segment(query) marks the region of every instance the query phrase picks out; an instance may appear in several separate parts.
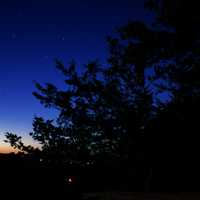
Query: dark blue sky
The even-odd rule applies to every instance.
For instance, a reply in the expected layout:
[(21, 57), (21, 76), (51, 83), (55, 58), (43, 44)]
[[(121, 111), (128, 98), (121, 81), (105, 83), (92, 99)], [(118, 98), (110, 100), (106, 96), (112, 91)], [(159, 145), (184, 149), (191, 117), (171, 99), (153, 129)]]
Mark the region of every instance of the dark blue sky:
[(45, 110), (40, 104), (32, 95), (34, 88), (33, 79), (42, 82), (52, 82), (58, 85), (62, 84), (61, 77), (55, 68), (53, 62), (54, 58), (60, 58), (66, 63), (73, 58), (81, 65), (92, 59), (96, 58), (105, 61), (107, 55), (106, 50), (105, 36), (112, 33), (115, 28), (128, 22), (128, 20), (137, 19), (147, 20), (149, 16), (144, 14), (143, 5), (143, 0), (43, 0), (2, 0), (0, 7), (0, 134), (0, 148), (4, 146), (2, 142), (3, 136), (2, 132), (12, 131), (25, 137), (25, 141), (31, 142), (27, 136), (31, 129), (32, 120), (34, 115), (40, 115), (48, 117), (52, 117), (54, 113), (50, 110)]

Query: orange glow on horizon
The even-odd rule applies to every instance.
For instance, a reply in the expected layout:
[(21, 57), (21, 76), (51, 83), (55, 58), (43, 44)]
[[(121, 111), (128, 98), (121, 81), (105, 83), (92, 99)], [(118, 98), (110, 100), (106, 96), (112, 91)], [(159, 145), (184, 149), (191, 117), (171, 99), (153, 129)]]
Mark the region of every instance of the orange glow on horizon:
[(5, 146), (0, 146), (0, 153), (7, 153), (16, 152), (16, 150), (11, 147), (7, 146), (9, 147)]

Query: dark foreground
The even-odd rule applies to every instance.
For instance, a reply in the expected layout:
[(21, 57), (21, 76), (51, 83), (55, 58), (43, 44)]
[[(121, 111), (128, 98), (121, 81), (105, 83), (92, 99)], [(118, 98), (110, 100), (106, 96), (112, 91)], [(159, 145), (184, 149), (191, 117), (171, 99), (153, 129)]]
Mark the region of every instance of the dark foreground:
[[(188, 179), (183, 180), (185, 177), (181, 179), (177, 176), (173, 178), (173, 174), (167, 177), (167, 173), (170, 174), (169, 172), (164, 172), (165, 176), (154, 176), (150, 181), (150, 187), (143, 187), (145, 178), (142, 170), (135, 174), (129, 172), (127, 168), (123, 170), (116, 167), (111, 169), (107, 167), (99, 165), (95, 167), (89, 164), (84, 167), (73, 165), (61, 165), (57, 163), (51, 164), (44, 162), (37, 158), (31, 157), (26, 155), (20, 156), (14, 154), (0, 155), (0, 199), (18, 199), (22, 200), (35, 199), (78, 200), (140, 200), (166, 200), (170, 199), (175, 200), (193, 200), (200, 199), (199, 187), (199, 183)], [(131, 192), (121, 192), (123, 191), (133, 191)]]
[(199, 200), (200, 198), (200, 193), (185, 193), (181, 192), (177, 193), (143, 193), (125, 192), (105, 192), (103, 193), (88, 193), (83, 195), (83, 199), (88, 200)]

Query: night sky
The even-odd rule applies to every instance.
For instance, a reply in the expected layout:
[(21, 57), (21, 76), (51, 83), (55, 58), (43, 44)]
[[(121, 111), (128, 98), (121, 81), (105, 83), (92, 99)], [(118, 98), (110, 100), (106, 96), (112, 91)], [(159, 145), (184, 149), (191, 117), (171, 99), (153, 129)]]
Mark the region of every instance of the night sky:
[(66, 63), (74, 58), (80, 66), (92, 59), (99, 58), (101, 62), (105, 62), (107, 54), (105, 36), (112, 33), (115, 28), (133, 19), (137, 19), (148, 20), (148, 14), (144, 15), (143, 4), (143, 0), (41, 0), (2, 0), (0, 6), (0, 135), (0, 152), (8, 151), (8, 145), (3, 144), (3, 133), (7, 131), (11, 131), (23, 136), (26, 142), (32, 143), (28, 135), (32, 127), (32, 120), (35, 115), (50, 118), (54, 116), (54, 111), (44, 109), (36, 99), (32, 95), (34, 88), (34, 80), (41, 82), (51, 82), (59, 86), (63, 85), (60, 74), (55, 68), (53, 60), (58, 57)]

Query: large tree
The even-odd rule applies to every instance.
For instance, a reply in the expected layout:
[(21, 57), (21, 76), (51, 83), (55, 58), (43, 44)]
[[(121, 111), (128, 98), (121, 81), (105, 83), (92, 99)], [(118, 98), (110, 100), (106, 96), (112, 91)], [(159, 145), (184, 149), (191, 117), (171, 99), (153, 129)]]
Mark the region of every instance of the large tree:
[[(166, 42), (164, 46), (162, 42), (162, 48), (159, 48), (162, 56), (158, 56), (159, 60), (154, 63), (155, 76), (151, 79), (156, 80), (160, 79), (160, 81), (155, 81), (155, 85), (162, 91), (168, 91), (171, 99), (168, 104), (160, 104), (156, 118), (149, 123), (148, 130), (152, 130), (151, 138), (153, 148), (151, 148), (151, 155), (154, 154), (154, 163), (157, 165), (156, 170), (160, 178), (158, 182), (162, 183), (162, 179), (166, 180), (166, 183), (172, 187), (182, 189), (194, 189), (195, 185), (194, 186), (195, 179), (199, 178), (199, 139), (199, 125), (200, 121), (198, 116), (200, 109), (199, 105), (200, 99), (200, 67), (199, 69), (200, 58), (199, 54), (200, 48), (199, 40), (200, 36), (199, 6), (197, 1), (177, 0), (161, 0), (153, 1), (147, 1), (147, 7), (152, 9), (157, 12), (157, 20), (154, 26), (157, 29), (162, 29), (164, 33), (170, 35), (170, 37), (165, 37), (161, 40)], [(161, 173), (161, 171), (165, 171), (165, 173)], [(174, 183), (171, 183), (172, 178)]]
[[(59, 114), (55, 120), (46, 120), (41, 117), (36, 117), (33, 122), (33, 128), (32, 137), (41, 144), (41, 155), (44, 161), (60, 163), (72, 162), (84, 164), (94, 162), (104, 166), (119, 167), (120, 164), (127, 168), (123, 176), (130, 177), (132, 183), (131, 175), (135, 174), (136, 168), (139, 175), (143, 174), (142, 180), (146, 176), (144, 172), (145, 166), (144, 162), (145, 158), (145, 151), (144, 128), (151, 117), (152, 117), (154, 108), (153, 103), (153, 95), (149, 84), (146, 80), (146, 70), (149, 66), (151, 58), (152, 52), (147, 48), (150, 41), (146, 37), (145, 33), (149, 30), (143, 23), (137, 22), (132, 22), (127, 25), (122, 27), (117, 30), (118, 35), (115, 37), (108, 37), (107, 39), (110, 53), (108, 59), (107, 66), (102, 66), (98, 61), (92, 61), (85, 65), (82, 73), (79, 73), (78, 66), (73, 62), (66, 66), (58, 60), (56, 60), (56, 68), (61, 71), (64, 76), (65, 89), (60, 90), (55, 85), (48, 83), (44, 85), (36, 83), (37, 91), (32, 94), (46, 107), (57, 109)], [(21, 150), (30, 152), (31, 148), (24, 145), (19, 137), (10, 133), (6, 133), (7, 140), (12, 146)]]
[[(60, 112), (56, 120), (46, 120), (40, 117), (36, 117), (33, 122), (33, 130), (32, 137), (41, 143), (43, 156), (48, 160), (55, 161), (69, 161), (84, 162), (90, 160), (118, 161), (122, 161), (132, 168), (138, 165), (140, 169), (145, 168), (151, 169), (153, 164), (161, 162), (170, 157), (169, 163), (176, 159), (173, 154), (178, 156), (178, 149), (184, 147), (189, 136), (185, 134), (180, 134), (184, 128), (188, 132), (197, 128), (198, 120), (192, 115), (191, 110), (198, 113), (199, 89), (199, 34), (198, 7), (195, 1), (184, 1), (146, 0), (146, 6), (155, 12), (157, 17), (154, 24), (150, 26), (138, 21), (134, 21), (118, 29), (117, 36), (107, 38), (110, 50), (107, 65), (103, 66), (96, 61), (89, 62), (82, 73), (77, 72), (78, 66), (73, 62), (65, 67), (61, 61), (56, 60), (56, 67), (64, 74), (66, 87), (62, 91), (52, 84), (43, 85), (36, 83), (37, 91), (32, 94), (46, 107), (55, 108)], [(12, 145), (24, 151), (24, 147), (19, 138), (11, 134), (6, 135)], [(165, 99), (160, 99), (158, 94), (167, 91), (171, 102), (166, 103)], [(158, 147), (163, 154), (163, 160), (158, 155)], [(185, 140), (180, 146), (180, 138)], [(170, 151), (169, 144), (173, 147)], [(185, 124), (183, 129), (181, 123)], [(170, 133), (175, 130), (174, 134)]]
[[(72, 63), (66, 68), (60, 61), (56, 61), (56, 66), (65, 76), (66, 90), (60, 90), (50, 83), (44, 86), (38, 83), (36, 85), (38, 91), (33, 94), (47, 107), (53, 107), (59, 110), (59, 115), (56, 121), (46, 121), (41, 118), (35, 118), (33, 125), (34, 131), (32, 134), (33, 138), (41, 143), (44, 151), (52, 152), (58, 158), (59, 154), (65, 155), (65, 159), (85, 160), (98, 157), (98, 158), (108, 156), (113, 158), (126, 157), (133, 157), (138, 151), (139, 146), (136, 141), (141, 137), (145, 124), (150, 116), (152, 111), (152, 95), (145, 81), (145, 69), (148, 67), (147, 63), (150, 57), (143, 41), (134, 41), (139, 34), (137, 29), (141, 30), (143, 23), (134, 22), (119, 30), (119, 37), (113, 38), (108, 36), (108, 41), (110, 49), (110, 55), (108, 61), (108, 65), (102, 67), (98, 62), (94, 61), (87, 64), (83, 73), (79, 74), (76, 69), (76, 65)], [(129, 27), (136, 26), (136, 30), (129, 32)]]

